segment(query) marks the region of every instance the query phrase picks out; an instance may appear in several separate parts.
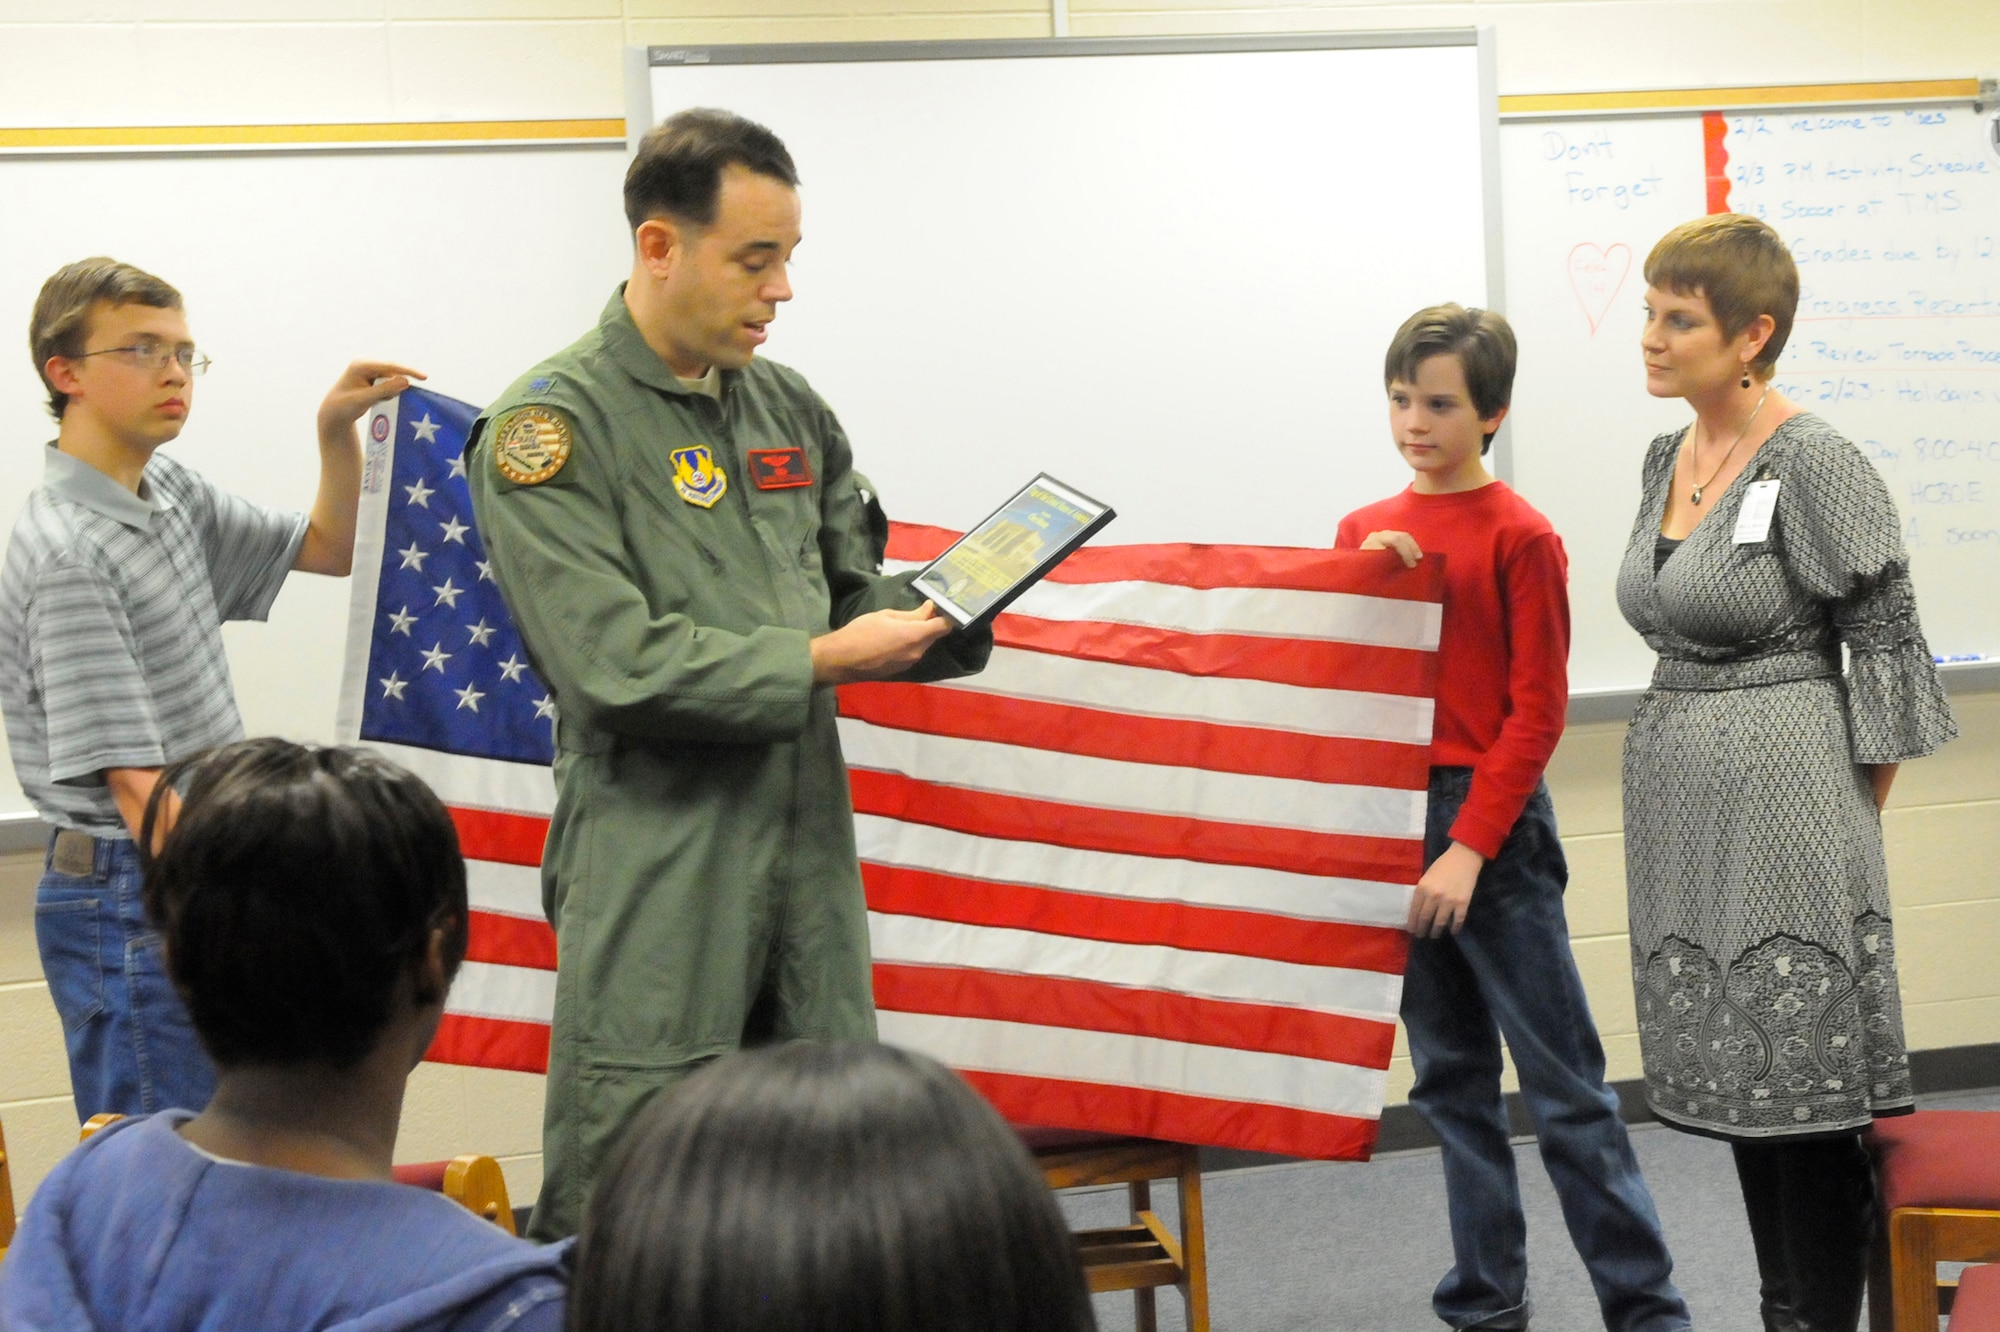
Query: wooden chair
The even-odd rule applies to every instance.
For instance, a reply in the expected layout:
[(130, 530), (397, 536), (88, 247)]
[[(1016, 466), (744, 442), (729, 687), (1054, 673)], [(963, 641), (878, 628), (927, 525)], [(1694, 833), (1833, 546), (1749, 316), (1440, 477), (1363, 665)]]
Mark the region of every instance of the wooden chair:
[[(1195, 1147), (1146, 1139), (1067, 1130), (1019, 1128), (1052, 1190), (1120, 1183), (1128, 1185), (1130, 1225), (1078, 1232), (1076, 1237), (1088, 1286), (1093, 1293), (1133, 1290), (1137, 1332), (1157, 1332), (1156, 1287), (1177, 1286), (1185, 1302), (1189, 1332), (1210, 1332), (1199, 1160)], [(1179, 1190), (1180, 1237), (1171, 1234), (1151, 1208), (1151, 1181), (1175, 1180)]]
[[(518, 1233), (503, 1172), (493, 1157), (477, 1154), (466, 1154), (447, 1160), (393, 1166), (392, 1175), (397, 1182), (438, 1192), (513, 1235)], [(80, 1130), (80, 1142), (123, 1116), (109, 1112), (93, 1116)]]
[(4, 1129), (0, 1127), (0, 1260), (3, 1260), (16, 1228), (16, 1216), (11, 1178), (11, 1167), (4, 1136)]
[(1936, 1332), (1939, 1316), (1953, 1308), (1958, 1282), (1938, 1279), (1939, 1262), (1986, 1263), (2000, 1261), (2000, 1113), (1980, 1111), (1921, 1111), (1877, 1121), (1868, 1138), (1876, 1157), (1883, 1220), (1873, 1252), (1870, 1279), (1870, 1327), (1885, 1332)]
[(466, 1154), (444, 1161), (393, 1166), (393, 1175), (398, 1182), (439, 1192), (511, 1234), (517, 1234), (514, 1215), (503, 1173), (494, 1157), (477, 1154)]

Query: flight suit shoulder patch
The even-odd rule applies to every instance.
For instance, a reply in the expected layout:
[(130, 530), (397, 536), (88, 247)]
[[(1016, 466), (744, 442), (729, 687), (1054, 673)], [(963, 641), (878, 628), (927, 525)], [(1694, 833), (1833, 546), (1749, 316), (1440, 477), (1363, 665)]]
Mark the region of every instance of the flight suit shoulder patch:
[(571, 456), (575, 434), (566, 413), (545, 405), (530, 405), (509, 410), (495, 421), (490, 432), (492, 454), (500, 476), (517, 485), (538, 485), (559, 474)]

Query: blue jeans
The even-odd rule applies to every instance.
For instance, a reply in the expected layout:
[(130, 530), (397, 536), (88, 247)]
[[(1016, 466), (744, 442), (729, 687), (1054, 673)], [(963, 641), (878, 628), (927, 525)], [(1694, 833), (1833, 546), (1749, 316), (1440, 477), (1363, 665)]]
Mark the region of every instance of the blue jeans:
[(136, 847), (130, 840), (95, 838), (89, 874), (58, 871), (53, 836), (36, 902), (36, 936), (43, 969), (64, 1028), (75, 1105), (80, 1122), (98, 1113), (145, 1114), (168, 1108), (202, 1109), (215, 1089), (215, 1071), (163, 966), (160, 939), (144, 919)]
[[(1401, 1008), (1417, 1076), (1409, 1100), (1440, 1138), (1455, 1264), (1433, 1293), (1435, 1313), (1452, 1328), (1513, 1329), (1526, 1327), (1529, 1313), (1524, 1217), (1501, 1087), (1501, 1036), (1512, 1055), (1546, 1168), (1611, 1332), (1669, 1332), (1690, 1327), (1689, 1312), (1676, 1287), (1656, 1210), (1631, 1149), (1614, 1094), (1604, 1084), (1604, 1057), (1569, 945), (1563, 898), (1568, 873), (1546, 787), (1538, 787), (1498, 855), (1482, 869), (1461, 934), (1412, 941)], [(1430, 783), (1425, 855), (1427, 865), (1448, 849), (1451, 827), (1470, 787), (1469, 768), (1433, 768)]]

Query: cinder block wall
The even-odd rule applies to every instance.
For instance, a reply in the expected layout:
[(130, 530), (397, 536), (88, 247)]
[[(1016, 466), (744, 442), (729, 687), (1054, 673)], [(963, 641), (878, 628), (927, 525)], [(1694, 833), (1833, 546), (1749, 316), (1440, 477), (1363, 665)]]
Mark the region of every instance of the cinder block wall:
[[(0, 43), (9, 76), (0, 82), (0, 127), (613, 117), (623, 114), (620, 51), (624, 44), (1006, 38), (1050, 36), (1053, 8), (992, 0), (291, 0), (281, 6), (235, 0), (92, 0), (62, 8), (0, 0)], [(1957, 77), (2000, 71), (2000, 7), (1971, 0), (1481, 0), (1475, 3), (1286, 3), (1282, 0), (1076, 0), (1067, 7), (1073, 36), (1119, 36), (1489, 24), (1497, 28), (1501, 93)], [(2000, 695), (1959, 700), (1966, 737), (1940, 757), (1910, 767), (1899, 784), (1887, 821), (1911, 1039), (1919, 1049), (2000, 1041), (2000, 977), (1989, 963), (2000, 931)], [(1625, 944), (1616, 726), (1588, 726), (1568, 735), (1549, 774), (1573, 867), (1569, 918), (1615, 1078), (1639, 1072)], [(0, 857), (0, 1114), (13, 1155), (19, 1204), (75, 1139), (58, 1021), (38, 971), (31, 930), (36, 856)], [(540, 1078), (426, 1066), (413, 1078), (398, 1157), (412, 1161), (475, 1149), (502, 1157), (516, 1200), (530, 1200), (539, 1184)], [(249, 730), (328, 739), (332, 720), (293, 716), (283, 682), (239, 679)], [(339, 614), (337, 590), (295, 580), (262, 633), (280, 632), (292, 615)], [(1390, 1100), (1401, 1101), (1410, 1082), (1407, 1058), (1398, 1053)], [(40, 438), (41, 419), (14, 424), (17, 438)], [(30, 374), (24, 358), (0, 374)]]

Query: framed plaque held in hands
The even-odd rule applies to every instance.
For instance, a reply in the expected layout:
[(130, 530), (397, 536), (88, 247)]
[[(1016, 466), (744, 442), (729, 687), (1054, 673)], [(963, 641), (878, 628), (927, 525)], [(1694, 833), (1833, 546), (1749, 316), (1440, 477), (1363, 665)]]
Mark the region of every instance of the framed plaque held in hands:
[(1043, 473), (1036, 476), (917, 575), (912, 584), (961, 628), (985, 624), (1116, 516), (1114, 510)]

